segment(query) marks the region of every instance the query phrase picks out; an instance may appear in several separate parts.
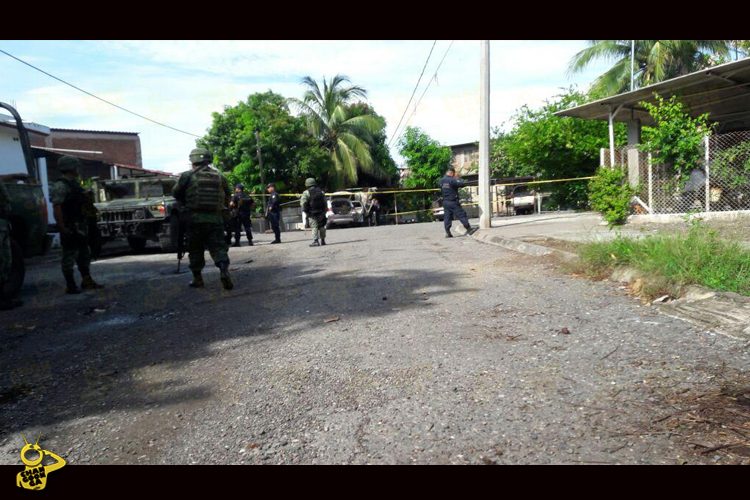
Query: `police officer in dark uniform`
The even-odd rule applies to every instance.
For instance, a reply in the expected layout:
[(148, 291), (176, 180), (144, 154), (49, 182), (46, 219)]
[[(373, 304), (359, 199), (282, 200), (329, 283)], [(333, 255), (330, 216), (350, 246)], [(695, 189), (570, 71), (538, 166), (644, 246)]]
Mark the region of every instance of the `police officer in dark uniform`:
[(281, 243), (280, 237), (281, 207), (280, 197), (276, 191), (274, 182), (267, 185), (267, 191), (270, 195), (266, 211), (266, 218), (269, 220), (276, 238), (270, 243), (277, 244)]
[(458, 179), (454, 168), (450, 167), (446, 172), (446, 175), (438, 182), (442, 193), (444, 213), (445, 238), (452, 238), (451, 229), (452, 222), (454, 218), (459, 220), (463, 225), (469, 235), (473, 234), (479, 228), (472, 228), (469, 223), (466, 213), (460, 203), (458, 190), (466, 185), (462, 180)]
[(235, 185), (235, 192), (232, 197), (230, 204), (233, 220), (232, 227), (234, 234), (235, 242), (234, 247), (240, 247), (241, 229), (244, 228), (249, 244), (249, 246), (253, 246), (253, 239), (251, 219), (252, 211), (255, 205), (255, 201), (246, 192), (242, 183)]

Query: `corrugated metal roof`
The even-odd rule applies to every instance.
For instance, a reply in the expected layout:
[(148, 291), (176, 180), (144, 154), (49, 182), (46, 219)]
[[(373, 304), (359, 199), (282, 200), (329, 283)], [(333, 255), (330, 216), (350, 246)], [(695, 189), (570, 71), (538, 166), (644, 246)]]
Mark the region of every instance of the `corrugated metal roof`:
[(632, 91), (605, 98), (555, 113), (559, 116), (569, 116), (587, 119), (608, 120), (610, 109), (622, 108), (615, 116), (615, 120), (623, 122), (639, 118), (644, 125), (652, 125), (653, 121), (640, 102), (655, 102), (654, 93), (666, 98), (676, 94), (686, 106), (692, 116), (709, 113), (709, 120), (722, 123), (722, 130), (731, 130), (750, 127), (750, 58), (740, 60), (724, 64), (654, 84)]
[(62, 132), (71, 132), (92, 133), (107, 134), (130, 135), (138, 135), (140, 132), (115, 131), (96, 130), (80, 129), (60, 128), (56, 128), (54, 127), (49, 130), (53, 131)]

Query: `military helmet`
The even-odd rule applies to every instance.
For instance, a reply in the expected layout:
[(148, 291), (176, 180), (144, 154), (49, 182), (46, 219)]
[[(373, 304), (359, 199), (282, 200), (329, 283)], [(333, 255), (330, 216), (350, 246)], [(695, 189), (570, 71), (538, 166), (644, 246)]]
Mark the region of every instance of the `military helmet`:
[(58, 170), (61, 172), (69, 172), (74, 171), (82, 165), (79, 159), (74, 157), (68, 156), (63, 156), (58, 159)]
[(244, 189), (244, 185), (242, 183), (238, 183), (235, 185), (235, 189), (245, 190)]
[(213, 158), (208, 150), (204, 148), (195, 148), (190, 152), (189, 158), (192, 164), (196, 164), (206, 162), (211, 162)]
[(316, 180), (313, 178), (307, 178), (305, 181), (305, 187), (309, 187), (316, 186)]

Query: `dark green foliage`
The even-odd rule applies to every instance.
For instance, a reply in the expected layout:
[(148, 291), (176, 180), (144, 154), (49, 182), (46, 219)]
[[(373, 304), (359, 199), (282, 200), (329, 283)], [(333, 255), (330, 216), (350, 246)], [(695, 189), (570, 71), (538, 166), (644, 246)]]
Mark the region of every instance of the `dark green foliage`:
[(653, 164), (668, 166), (684, 183), (688, 180), (691, 170), (700, 167), (702, 159), (702, 146), (705, 136), (710, 133), (712, 128), (708, 122), (708, 114), (703, 114), (695, 118), (690, 116), (676, 95), (667, 100), (655, 94), (656, 103), (641, 102), (655, 121), (655, 126), (643, 128), (643, 142), (640, 150), (651, 152)]
[(610, 227), (624, 224), (629, 214), (630, 201), (635, 191), (628, 185), (624, 169), (620, 167), (611, 168), (603, 167), (598, 169), (595, 177), (589, 181), (588, 189), (589, 195), (589, 202), (592, 209), (600, 212)]
[(448, 146), (443, 146), (420, 129), (415, 127), (408, 127), (399, 143), (400, 153), (404, 158), (411, 174), (404, 180), (404, 188), (435, 188), (439, 179), (443, 176), (451, 161), (452, 155), (451, 150)]

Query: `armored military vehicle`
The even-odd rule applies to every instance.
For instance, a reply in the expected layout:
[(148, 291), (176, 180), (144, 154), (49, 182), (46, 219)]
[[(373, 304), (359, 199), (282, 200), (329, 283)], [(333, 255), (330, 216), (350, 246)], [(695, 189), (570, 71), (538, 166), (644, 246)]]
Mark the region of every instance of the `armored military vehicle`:
[(143, 176), (127, 179), (98, 181), (96, 187), (96, 201), (95, 205), (99, 212), (100, 219), (98, 225), (103, 244), (118, 239), (126, 239), (132, 250), (139, 252), (144, 250), (148, 241), (156, 242), (164, 252), (172, 252), (176, 250), (177, 242), (177, 217), (171, 217), (176, 202), (171, 193), (178, 178), (163, 176)]

